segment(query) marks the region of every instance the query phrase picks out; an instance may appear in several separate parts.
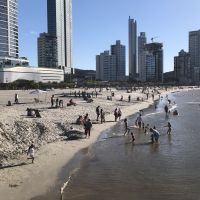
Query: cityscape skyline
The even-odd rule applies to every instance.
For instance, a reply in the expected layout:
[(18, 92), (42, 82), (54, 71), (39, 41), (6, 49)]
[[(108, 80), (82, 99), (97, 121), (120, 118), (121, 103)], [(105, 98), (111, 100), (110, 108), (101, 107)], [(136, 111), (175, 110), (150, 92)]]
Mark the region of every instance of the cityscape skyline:
[[(168, 71), (173, 70), (173, 57), (182, 49), (188, 52), (188, 39), (189, 31), (196, 30), (200, 28), (198, 21), (199, 16), (198, 7), (200, 4), (197, 0), (189, 1), (191, 2), (177, 0), (176, 3), (170, 0), (166, 2), (161, 2), (155, 0), (154, 4), (147, 2), (143, 0), (139, 2), (127, 0), (118, 2), (118, 4), (114, 4), (113, 0), (107, 2), (105, 0), (92, 2), (91, 0), (84, 2), (74, 0), (73, 3), (73, 56), (74, 67), (95, 69), (95, 55), (104, 50), (112, 43), (117, 40), (121, 40), (124, 45), (128, 48), (128, 39), (127, 20), (128, 16), (137, 20), (138, 28), (137, 37), (140, 32), (146, 32), (147, 38), (158, 36), (155, 40), (163, 43), (164, 55), (164, 71)], [(24, 0), (19, 0), (19, 22), (20, 56), (28, 56), (31, 65), (37, 65), (37, 38), (41, 32), (47, 32), (47, 24), (46, 20), (47, 14), (46, 5), (46, 1), (42, 1), (37, 0), (28, 2)], [(128, 69), (128, 55), (126, 55), (126, 69)], [(152, 9), (156, 9), (158, 11), (152, 15)], [(102, 11), (105, 1), (107, 3), (106, 8)], [(179, 8), (179, 12), (177, 16), (177, 8)], [(37, 8), (37, 15), (35, 15), (35, 11)], [(189, 7), (192, 12), (188, 12)], [(121, 11), (119, 16), (119, 11)]]

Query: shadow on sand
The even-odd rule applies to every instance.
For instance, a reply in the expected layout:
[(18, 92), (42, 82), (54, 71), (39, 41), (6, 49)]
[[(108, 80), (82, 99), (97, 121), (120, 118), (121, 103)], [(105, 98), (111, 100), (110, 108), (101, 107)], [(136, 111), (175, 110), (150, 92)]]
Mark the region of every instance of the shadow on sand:
[(12, 168), (26, 165), (29, 165), (33, 163), (29, 163), (21, 162), (23, 163), (14, 164), (2, 166), (0, 166), (0, 171), (1, 169)]

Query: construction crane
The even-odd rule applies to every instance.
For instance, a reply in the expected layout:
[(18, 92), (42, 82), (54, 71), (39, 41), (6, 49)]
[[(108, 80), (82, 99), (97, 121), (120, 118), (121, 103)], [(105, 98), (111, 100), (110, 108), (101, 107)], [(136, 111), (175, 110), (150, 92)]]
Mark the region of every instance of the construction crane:
[(151, 38), (152, 43), (155, 41), (153, 40), (159, 37), (157, 36)]

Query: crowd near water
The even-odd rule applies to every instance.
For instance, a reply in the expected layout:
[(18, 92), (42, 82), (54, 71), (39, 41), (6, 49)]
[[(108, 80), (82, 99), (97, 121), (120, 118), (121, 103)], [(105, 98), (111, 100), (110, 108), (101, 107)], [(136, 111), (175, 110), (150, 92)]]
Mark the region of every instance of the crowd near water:
[(199, 131), (200, 127), (199, 123), (200, 115), (200, 93), (197, 89), (186, 92), (179, 92), (168, 95), (161, 95), (158, 102), (156, 102), (154, 107), (146, 110), (141, 110), (136, 114), (128, 118), (121, 120), (118, 116), (119, 109), (115, 109), (114, 114), (114, 120), (119, 122), (112, 128), (104, 132), (99, 139), (98, 143), (89, 149), (87, 154), (81, 162), (80, 170), (73, 176), (65, 190), (63, 195), (63, 199), (83, 200), (84, 199), (90, 200), (95, 199), (138, 199), (142, 200), (159, 199), (174, 199), (195, 200), (200, 198), (199, 186), (200, 182), (199, 165), (200, 167), (199, 142), (200, 136)]

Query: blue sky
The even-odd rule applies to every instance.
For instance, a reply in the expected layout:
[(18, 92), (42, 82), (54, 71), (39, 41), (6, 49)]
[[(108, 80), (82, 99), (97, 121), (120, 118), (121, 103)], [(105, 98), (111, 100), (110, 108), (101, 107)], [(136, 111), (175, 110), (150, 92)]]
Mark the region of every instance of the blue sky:
[[(121, 40), (122, 44), (126, 45), (126, 50), (128, 53), (128, 16), (137, 20), (138, 28), (138, 32), (146, 32), (149, 43), (152, 37), (158, 37), (154, 40), (157, 42), (162, 42), (164, 46), (164, 71), (168, 71), (173, 70), (173, 57), (176, 56), (181, 49), (188, 51), (188, 32), (194, 30), (200, 30), (200, 0), (73, 0), (73, 63), (75, 68), (91, 69), (95, 69), (95, 55), (96, 55), (105, 50), (109, 50), (111, 44), (114, 44), (116, 40)], [(37, 66), (37, 38), (40, 32), (47, 32), (47, 19), (46, 0), (18, 0), (19, 4), (19, 33), (20, 55), (28, 57), (32, 66)]]

